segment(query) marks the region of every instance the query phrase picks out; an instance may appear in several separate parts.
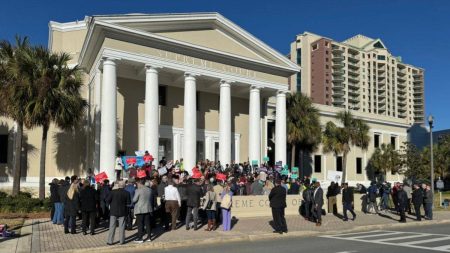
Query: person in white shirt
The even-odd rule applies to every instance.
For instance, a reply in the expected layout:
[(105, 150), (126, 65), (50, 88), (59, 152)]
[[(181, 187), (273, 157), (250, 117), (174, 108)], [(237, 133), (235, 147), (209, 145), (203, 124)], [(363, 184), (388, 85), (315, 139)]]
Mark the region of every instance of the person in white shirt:
[(176, 224), (179, 212), (179, 209), (181, 205), (181, 198), (177, 188), (175, 187), (174, 186), (174, 181), (170, 180), (167, 187), (166, 186), (164, 190), (165, 208), (167, 214), (171, 215), (171, 228), (172, 230), (176, 230)]
[(123, 165), (124, 167), (120, 154), (117, 154), (115, 162), (115, 169), (114, 167), (116, 174), (116, 181), (119, 181), (121, 177), (121, 173), (123, 169)]

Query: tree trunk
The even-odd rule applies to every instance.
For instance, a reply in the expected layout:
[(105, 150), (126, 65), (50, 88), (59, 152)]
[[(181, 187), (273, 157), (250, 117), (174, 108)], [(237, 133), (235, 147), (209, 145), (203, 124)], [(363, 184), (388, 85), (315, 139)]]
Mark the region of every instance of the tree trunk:
[(302, 177), (304, 177), (304, 153), (303, 149), (299, 149), (299, 169), (301, 173)]
[(297, 145), (293, 144), (291, 146), (291, 168), (295, 166), (295, 146)]
[(45, 169), (46, 153), (47, 137), (49, 126), (45, 125), (43, 127), (42, 140), (41, 145), (40, 164), (39, 183), (39, 199), (43, 200), (45, 197)]
[(23, 123), (21, 122), (16, 122), (17, 124), (17, 130), (15, 138), (14, 156), (13, 183), (12, 196), (17, 196), (20, 190), (21, 170), (21, 156), (22, 150), (23, 128)]
[(346, 167), (347, 157), (347, 153), (344, 153), (343, 156), (342, 173), (343, 171), (342, 175), (341, 184), (346, 182), (346, 176), (347, 172)]

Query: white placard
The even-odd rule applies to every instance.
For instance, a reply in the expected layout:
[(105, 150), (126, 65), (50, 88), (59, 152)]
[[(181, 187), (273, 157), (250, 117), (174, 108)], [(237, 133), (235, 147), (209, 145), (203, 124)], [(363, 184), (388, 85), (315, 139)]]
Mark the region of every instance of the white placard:
[(343, 172), (339, 171), (328, 171), (327, 178), (327, 180), (336, 182), (340, 183), (342, 178)]

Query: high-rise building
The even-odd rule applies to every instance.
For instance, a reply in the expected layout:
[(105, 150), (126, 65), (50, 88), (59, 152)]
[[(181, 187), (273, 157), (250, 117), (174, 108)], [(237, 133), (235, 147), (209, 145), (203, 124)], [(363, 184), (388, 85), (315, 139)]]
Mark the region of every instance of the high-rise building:
[(296, 36), (296, 40), (291, 43), (290, 59), (302, 67), (301, 73), (292, 76), (290, 80), (291, 90), (296, 91), (301, 91), (311, 97), (314, 103), (367, 113), (402, 119), (409, 125), (416, 123), (424, 123), (424, 69), (402, 62), (401, 57), (393, 56), (380, 39), (373, 39), (360, 34), (341, 42), (307, 32)]

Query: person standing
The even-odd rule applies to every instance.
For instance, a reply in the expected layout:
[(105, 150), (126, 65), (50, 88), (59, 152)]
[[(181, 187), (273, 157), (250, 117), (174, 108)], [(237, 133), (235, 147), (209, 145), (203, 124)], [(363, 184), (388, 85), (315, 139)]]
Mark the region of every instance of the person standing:
[(187, 212), (185, 224), (186, 224), (186, 230), (190, 230), (190, 222), (193, 217), (194, 227), (193, 225), (194, 231), (198, 230), (198, 215), (200, 204), (200, 200), (203, 195), (203, 193), (200, 185), (200, 181), (197, 179), (192, 183), (190, 183), (187, 187), (186, 191), (187, 197)]
[(98, 198), (95, 189), (92, 188), (89, 181), (85, 180), (83, 186), (83, 187), (80, 191), (80, 209), (82, 213), (82, 230), (84, 235), (88, 234), (87, 233), (87, 227), (90, 226), (90, 234), (94, 236), (95, 227), (96, 209), (96, 205)]
[(326, 196), (328, 200), (328, 213), (338, 214), (337, 213), (337, 201), (336, 197), (338, 193), (339, 189), (338, 183), (332, 182), (331, 183), (329, 187), (328, 187)]
[[(133, 226), (134, 212), (134, 204), (132, 203), (131, 202), (127, 209), (126, 224), (126, 229), (128, 230), (132, 230)], [(129, 193), (131, 201), (134, 197), (136, 189), (135, 184), (135, 180), (134, 178), (130, 178), (127, 183), (125, 189), (125, 191)]]
[(165, 191), (165, 189), (168, 185), (168, 179), (167, 175), (163, 175), (161, 179), (161, 182), (158, 184), (157, 189), (158, 196), (160, 199), (159, 213), (160, 221), (166, 231), (170, 230), (169, 225), (169, 218), (167, 217), (166, 210), (165, 195), (164, 197)]
[[(109, 213), (109, 206), (106, 202), (106, 198), (107, 198), (111, 191), (111, 189), (109, 183), (109, 179), (108, 181), (107, 179), (103, 181), (103, 184), (99, 190), (99, 198), (102, 215), (103, 220), (106, 221), (108, 220), (110, 216)], [(106, 222), (105, 226), (107, 227), (108, 225)]]
[(287, 193), (284, 187), (281, 186), (281, 180), (277, 179), (275, 182), (275, 187), (271, 191), (268, 197), (270, 202), (270, 206), (272, 210), (272, 214), (274, 226), (275, 230), (272, 232), (282, 234), (283, 232), (286, 233), (288, 232), (285, 217), (286, 199)]
[(420, 210), (423, 203), (424, 198), (422, 189), (416, 184), (414, 184), (414, 190), (412, 193), (412, 201), (414, 208), (415, 213), (417, 222), (418, 221), (421, 221), (421, 210)]
[(118, 181), (118, 188), (111, 191), (111, 192), (106, 199), (106, 203), (110, 206), (110, 218), (108, 239), (107, 244), (112, 246), (114, 239), (116, 227), (116, 221), (118, 222), (119, 232), (119, 238), (120, 244), (125, 244), (125, 220), (127, 213), (128, 206), (131, 204), (131, 200), (130, 195), (127, 191), (124, 190), (125, 183), (122, 181)]
[(322, 213), (323, 199), (323, 190), (320, 185), (320, 182), (316, 181), (315, 183), (315, 187), (313, 195), (314, 215), (316, 222), (316, 226), (321, 226), (322, 221), (321, 217)]
[(351, 211), (350, 212), (353, 216), (352, 220), (354, 220), (356, 219), (356, 215), (353, 209), (354, 199), (353, 189), (352, 189), (348, 187), (348, 183), (344, 183), (343, 185), (342, 196), (342, 201), (343, 205), (344, 215), (343, 221), (347, 221), (348, 220), (347, 211)]
[[(372, 208), (378, 215), (378, 208), (376, 198), (377, 200), (377, 195), (378, 189), (375, 182), (372, 182), (370, 187), (368, 189), (368, 202), (367, 213), (372, 214)], [(389, 198), (387, 197), (389, 196), (384, 190), (383, 195), (384, 193), (383, 197)], [(384, 210), (387, 210), (387, 206), (382, 208), (384, 208)]]
[(72, 234), (76, 234), (76, 218), (79, 208), (79, 201), (78, 184), (78, 180), (75, 180), (70, 186), (67, 192), (66, 196), (64, 200), (64, 208), (65, 206), (64, 214), (65, 218), (64, 223), (64, 230), (65, 234), (69, 234), (69, 222), (70, 224), (70, 233)]
[(138, 232), (137, 239), (133, 242), (140, 243), (144, 242), (143, 238), (144, 232), (144, 225), (146, 230), (147, 236), (146, 242), (151, 242), (151, 229), (150, 222), (151, 224), (150, 216), (153, 211), (153, 207), (151, 202), (151, 198), (152, 194), (150, 188), (144, 185), (143, 179), (140, 180), (137, 180), (137, 188), (134, 197), (132, 201), (134, 204), (134, 214), (136, 217), (136, 221), (138, 228)]
[(222, 197), (221, 207), (222, 215), (222, 221), (223, 231), (227, 231), (231, 230), (231, 215), (232, 199), (233, 193), (231, 190), (231, 186), (230, 184), (226, 184), (224, 188), (224, 190), (221, 195)]
[(407, 201), (408, 199), (407, 203), (406, 210), (410, 216), (412, 214), (411, 209), (412, 194), (412, 190), (410, 186), (411, 185), (409, 185), (405, 183), (403, 186), (403, 189), (407, 195)]
[(177, 226), (176, 224), (178, 219), (179, 209), (181, 205), (181, 198), (177, 188), (175, 186), (174, 188), (174, 183), (172, 180), (168, 182), (168, 186), (164, 188), (165, 206), (165, 210), (167, 214), (171, 216), (171, 228), (172, 230), (176, 230)]
[(217, 198), (216, 194), (212, 185), (208, 183), (207, 190), (207, 191), (205, 195), (205, 199), (204, 204), (202, 207), (206, 212), (207, 217), (208, 221), (208, 225), (205, 231), (211, 231), (215, 229), (216, 206)]
[(59, 206), (60, 200), (58, 192), (58, 187), (59, 180), (55, 178), (54, 178), (50, 184), (49, 182), (50, 190), (50, 195), (51, 209), (50, 218), (53, 222), (53, 224), (57, 224), (56, 223), (54, 220), (55, 215), (57, 202)]
[(406, 217), (405, 212), (407, 208), (408, 202), (408, 198), (407, 194), (404, 190), (402, 185), (398, 184), (397, 187), (397, 197), (396, 195), (397, 203), (397, 209), (400, 215), (400, 219), (399, 222), (404, 223), (406, 223)]
[(116, 181), (119, 181), (121, 179), (121, 175), (124, 165), (121, 158), (121, 155), (118, 153), (116, 157), (115, 164), (115, 169), (114, 167), (116, 174)]
[(54, 207), (55, 211), (52, 218), (52, 223), (55, 224), (61, 225), (64, 221), (63, 210), (63, 205), (59, 192), (59, 188), (61, 188), (65, 181), (63, 180), (57, 180), (57, 178), (55, 182), (55, 180), (51, 183), (55, 184), (51, 186), (51, 200), (54, 204)]
[(223, 186), (223, 181), (217, 179), (216, 184), (214, 187), (214, 191), (216, 194), (216, 201), (217, 199), (216, 206), (216, 227), (213, 229), (217, 229), (222, 220), (221, 203), (221, 195), (223, 191), (224, 187)]
[(431, 189), (429, 185), (426, 185), (426, 189), (424, 193), (424, 197), (425, 215), (425, 219), (430, 220), (434, 219), (433, 218), (433, 213), (432, 209), (433, 203), (433, 195)]
[(305, 183), (305, 188), (302, 193), (303, 200), (304, 206), (305, 215), (304, 216), (305, 220), (307, 220), (311, 221), (312, 217), (312, 212), (311, 212), (313, 204), (313, 191), (311, 187), (312, 186), (307, 183)]

